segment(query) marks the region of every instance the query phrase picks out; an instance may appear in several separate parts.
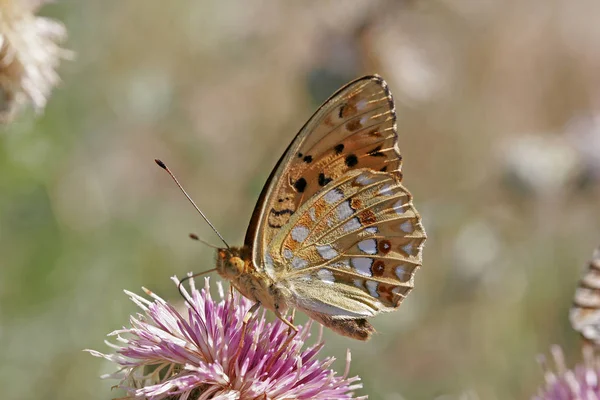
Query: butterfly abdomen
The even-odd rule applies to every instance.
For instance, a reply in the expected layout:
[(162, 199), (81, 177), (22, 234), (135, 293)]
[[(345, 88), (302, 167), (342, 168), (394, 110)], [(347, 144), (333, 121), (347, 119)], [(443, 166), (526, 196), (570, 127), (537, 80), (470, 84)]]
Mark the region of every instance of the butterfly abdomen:
[(310, 317), (337, 333), (357, 340), (366, 341), (370, 339), (375, 330), (373, 326), (368, 322), (366, 318), (350, 319), (337, 319), (327, 315), (315, 313), (308, 313)]

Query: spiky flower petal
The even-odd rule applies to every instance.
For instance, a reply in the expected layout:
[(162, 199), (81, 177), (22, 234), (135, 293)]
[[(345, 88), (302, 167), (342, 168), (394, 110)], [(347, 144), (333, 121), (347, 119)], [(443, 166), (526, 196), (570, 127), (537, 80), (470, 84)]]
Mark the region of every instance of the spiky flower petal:
[(533, 400), (600, 400), (600, 361), (594, 353), (594, 349), (590, 346), (584, 346), (583, 353), (584, 363), (578, 365), (573, 369), (568, 369), (565, 362), (564, 355), (560, 347), (556, 345), (551, 348), (552, 357), (556, 368), (553, 369), (548, 365), (544, 357), (540, 357), (540, 363), (544, 371), (545, 385), (539, 390), (537, 395), (533, 397)]
[(199, 292), (191, 282), (191, 291), (184, 293), (188, 302), (186, 319), (172, 305), (145, 289), (152, 301), (130, 292), (125, 292), (145, 312), (129, 319), (131, 326), (111, 333), (120, 344), (107, 343), (116, 350), (114, 354), (105, 354), (88, 349), (95, 356), (102, 357), (118, 364), (121, 370), (107, 377), (122, 379), (119, 386), (127, 392), (130, 398), (159, 400), (168, 398), (191, 399), (352, 399), (354, 390), (362, 387), (359, 377), (347, 378), (347, 372), (340, 377), (330, 368), (333, 358), (327, 358), (321, 361), (316, 358), (324, 343), (318, 343), (303, 350), (304, 343), (310, 335), (311, 322), (299, 329), (298, 334), (288, 343), (288, 327), (279, 320), (268, 324), (263, 315), (251, 318), (244, 332), (243, 320), (252, 304), (245, 298), (237, 294), (225, 296), (221, 284), (217, 283), (220, 296), (218, 302), (211, 298), (208, 278), (204, 288)]

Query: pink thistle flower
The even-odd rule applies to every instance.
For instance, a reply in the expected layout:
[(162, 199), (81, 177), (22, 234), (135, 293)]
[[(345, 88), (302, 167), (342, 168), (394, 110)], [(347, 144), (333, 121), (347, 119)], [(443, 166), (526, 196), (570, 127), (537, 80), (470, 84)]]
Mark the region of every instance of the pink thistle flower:
[[(225, 296), (221, 284), (217, 282), (221, 300), (216, 301), (211, 298), (208, 277), (203, 290), (197, 290), (190, 279), (191, 292), (184, 291), (188, 311), (186, 319), (170, 304), (144, 288), (153, 301), (126, 291), (130, 297), (145, 313), (130, 317), (131, 327), (112, 332), (109, 336), (116, 336), (118, 344), (106, 343), (116, 350), (111, 355), (87, 349), (92, 355), (112, 361), (121, 367), (119, 371), (103, 377), (122, 379), (118, 386), (127, 392), (129, 398), (158, 400), (163, 399), (232, 399), (354, 399), (354, 390), (362, 387), (359, 376), (348, 378), (349, 352), (344, 376), (339, 376), (329, 368), (335, 358), (330, 357), (320, 361), (315, 358), (323, 346), (322, 341), (302, 351), (303, 345), (310, 335), (311, 322), (302, 327), (286, 348), (280, 351), (288, 336), (288, 327), (280, 321), (267, 323), (263, 315), (249, 319), (245, 335), (243, 331), (243, 320), (252, 303), (241, 295)], [(238, 345), (244, 334), (241, 351)]]
[(551, 347), (551, 352), (555, 367), (553, 371), (546, 362), (545, 357), (541, 356), (539, 361), (544, 371), (545, 386), (539, 389), (538, 394), (531, 399), (533, 400), (600, 400), (600, 360), (594, 353), (594, 349), (590, 346), (584, 346), (583, 351), (584, 362), (578, 365), (573, 369), (567, 369), (562, 349), (556, 345)]

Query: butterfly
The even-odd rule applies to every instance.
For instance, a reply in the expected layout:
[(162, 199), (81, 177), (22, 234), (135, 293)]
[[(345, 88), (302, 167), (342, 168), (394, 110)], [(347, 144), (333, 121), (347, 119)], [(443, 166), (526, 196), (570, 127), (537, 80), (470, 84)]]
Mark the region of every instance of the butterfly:
[(375, 331), (367, 319), (381, 313), (395, 310), (413, 288), (415, 271), (422, 265), (422, 251), (426, 235), (419, 215), (412, 203), (412, 196), (402, 183), (402, 157), (398, 148), (395, 107), (388, 85), (381, 77), (374, 75), (360, 78), (349, 83), (334, 94), (320, 107), (299, 132), (281, 157), (264, 186), (252, 215), (243, 246), (237, 247), (227, 247), (218, 249), (216, 271), (244, 296), (254, 302), (250, 315), (261, 305), (274, 312), (277, 317), (297, 333), (297, 328), (283, 316), (289, 308), (299, 309), (316, 321), (338, 333), (359, 340), (368, 340)]
[(596, 345), (600, 345), (600, 248), (597, 248), (594, 253), (592, 259), (579, 282), (575, 294), (573, 304), (570, 310), (569, 317), (572, 327), (581, 334), (584, 339), (589, 342)]

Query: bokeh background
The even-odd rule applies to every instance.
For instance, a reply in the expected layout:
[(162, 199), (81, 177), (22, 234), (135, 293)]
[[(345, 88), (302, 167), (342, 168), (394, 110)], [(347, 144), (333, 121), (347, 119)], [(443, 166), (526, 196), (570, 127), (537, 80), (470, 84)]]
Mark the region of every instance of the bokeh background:
[[(600, 3), (593, 1), (526, 0), (328, 1), (248, 1), (72, 0), (46, 5), (39, 13), (62, 21), (70, 32), (66, 46), (78, 55), (58, 69), (64, 82), (52, 96), (42, 117), (27, 111), (0, 131), (0, 385), (3, 399), (106, 399), (123, 395), (97, 376), (114, 371), (114, 366), (81, 351), (86, 347), (106, 351), (105, 334), (124, 325), (136, 308), (121, 291), (146, 286), (169, 300), (181, 301), (169, 277), (214, 267), (213, 250), (186, 238), (191, 231), (214, 242), (218, 241), (153, 159), (163, 158), (231, 244), (240, 244), (260, 189), (283, 149), (320, 103), (345, 82), (365, 74), (378, 73), (388, 81), (396, 99), (405, 182), (414, 195), (428, 233), (423, 266), (416, 276), (416, 287), (399, 311), (373, 320), (380, 334), (366, 344), (325, 332), (326, 353), (344, 359), (346, 347), (354, 354), (351, 373), (360, 375), (370, 399), (527, 399), (543, 381), (536, 357), (556, 342), (564, 348), (570, 365), (580, 359), (580, 344), (566, 317), (579, 274), (600, 239), (600, 25)], [(333, 365), (343, 373), (343, 361)]]

